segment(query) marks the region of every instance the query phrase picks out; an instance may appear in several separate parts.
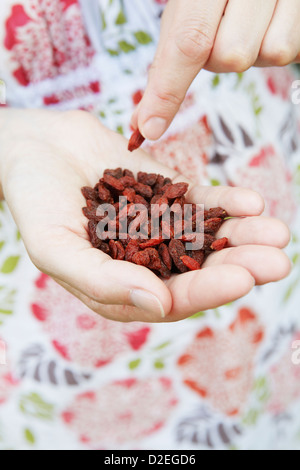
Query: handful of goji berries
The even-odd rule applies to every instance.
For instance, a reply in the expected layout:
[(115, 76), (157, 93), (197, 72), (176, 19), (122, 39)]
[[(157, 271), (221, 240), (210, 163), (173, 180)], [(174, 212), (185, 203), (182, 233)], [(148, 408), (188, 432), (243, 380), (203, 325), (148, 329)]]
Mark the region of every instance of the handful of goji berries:
[[(215, 251), (220, 251), (228, 246), (228, 238), (216, 239), (216, 234), (221, 227), (228, 215), (222, 208), (213, 208), (207, 211), (202, 206), (194, 204), (188, 204), (185, 197), (188, 190), (188, 183), (182, 183), (173, 184), (171, 180), (161, 175), (139, 172), (136, 179), (132, 171), (119, 168), (115, 170), (106, 170), (103, 176), (94, 188), (86, 187), (82, 188), (82, 192), (87, 202), (87, 206), (83, 210), (84, 215), (89, 219), (88, 230), (91, 244), (95, 247), (116, 260), (124, 260), (148, 268), (165, 279), (169, 279), (172, 273), (182, 273), (200, 269), (209, 254)], [(201, 234), (201, 246), (194, 244), (198, 234)]]

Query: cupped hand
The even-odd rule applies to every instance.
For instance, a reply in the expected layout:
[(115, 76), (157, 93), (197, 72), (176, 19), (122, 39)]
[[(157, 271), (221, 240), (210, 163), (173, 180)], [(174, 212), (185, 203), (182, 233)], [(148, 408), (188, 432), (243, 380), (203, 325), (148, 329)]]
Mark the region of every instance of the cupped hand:
[(280, 221), (259, 216), (264, 208), (263, 200), (257, 193), (244, 189), (224, 187), (212, 188), (191, 185), (188, 201), (198, 203), (204, 203), (207, 208), (221, 206), (236, 217), (225, 222), (219, 236), (228, 236), (231, 247), (221, 252), (210, 255), (203, 270), (174, 276), (165, 283), (147, 269), (124, 261), (116, 261), (91, 246), (86, 230), (87, 222), (81, 210), (85, 203), (80, 190), (84, 186), (94, 186), (106, 168), (124, 167), (136, 172), (140, 171), (160, 173), (177, 181), (187, 181), (175, 172), (154, 161), (141, 149), (132, 154), (127, 151), (127, 142), (124, 138), (105, 128), (91, 115), (81, 112), (56, 113), (47, 111), (15, 110), (5, 110), (5, 122), (0, 131), (0, 145), (2, 150), (0, 170), (3, 193), (22, 235), (25, 245), (32, 260), (39, 269), (52, 277), (94, 311), (112, 320), (158, 322), (179, 320), (201, 311), (228, 303), (247, 294), (255, 285), (281, 280), (290, 271), (290, 262), (281, 249), (289, 242), (289, 230)]
[(243, 72), (252, 66), (282, 66), (295, 62), (300, 62), (300, 0), (169, 0), (162, 19), (161, 34), (158, 50), (149, 74), (149, 81), (143, 99), (133, 116), (132, 123), (134, 129), (138, 127), (145, 138), (152, 140), (158, 139), (168, 128), (179, 108), (191, 84), (202, 68), (218, 73), (225, 72)]

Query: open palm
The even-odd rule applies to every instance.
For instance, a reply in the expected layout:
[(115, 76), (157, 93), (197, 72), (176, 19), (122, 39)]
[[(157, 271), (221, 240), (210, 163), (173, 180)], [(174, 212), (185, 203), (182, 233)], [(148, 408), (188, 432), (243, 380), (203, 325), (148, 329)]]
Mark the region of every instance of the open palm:
[(129, 155), (126, 139), (103, 127), (96, 118), (82, 112), (53, 113), (48, 111), (8, 111), (6, 138), (1, 142), (4, 155), (1, 176), (4, 195), (21, 233), (30, 257), (39, 269), (48, 274), (97, 313), (114, 320), (123, 321), (176, 321), (187, 317), (199, 311), (217, 307), (241, 297), (248, 293), (254, 285), (277, 281), (286, 276), (290, 269), (290, 262), (281, 249), (289, 242), (289, 231), (281, 221), (260, 216), (264, 208), (264, 202), (258, 194), (246, 189), (223, 187), (216, 188), (192, 186), (188, 196), (189, 202), (204, 203), (207, 208), (221, 206), (235, 218), (225, 222), (218, 235), (228, 237), (231, 247), (208, 258), (202, 270), (174, 276), (167, 282), (163, 282), (148, 269), (122, 261), (115, 261), (100, 251), (91, 247), (86, 230), (87, 222), (81, 211), (84, 201), (80, 190), (82, 186), (94, 186), (106, 168), (124, 167), (134, 171), (156, 172), (172, 178), (175, 182), (188, 180), (173, 171), (156, 162), (142, 150)]

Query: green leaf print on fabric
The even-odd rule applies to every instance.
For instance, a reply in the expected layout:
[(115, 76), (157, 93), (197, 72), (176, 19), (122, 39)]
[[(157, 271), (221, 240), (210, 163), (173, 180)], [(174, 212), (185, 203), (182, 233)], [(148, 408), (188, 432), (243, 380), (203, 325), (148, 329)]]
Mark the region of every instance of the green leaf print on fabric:
[(13, 313), (13, 309), (15, 298), (16, 292), (14, 289), (10, 289), (6, 287), (2, 286), (0, 286), (0, 318), (2, 314), (3, 315), (7, 316), (8, 315), (12, 315)]
[(107, 49), (107, 52), (112, 56), (119, 56), (120, 54), (121, 53), (117, 50), (109, 49)]
[(143, 31), (138, 31), (134, 33), (134, 35), (139, 44), (143, 45), (147, 45), (154, 41), (153, 40), (151, 36), (147, 33)]
[(251, 409), (242, 420), (243, 424), (247, 426), (254, 426), (256, 425), (258, 420), (261, 413), (261, 411), (256, 409)]
[(134, 370), (138, 368), (141, 363), (141, 359), (138, 359), (131, 361), (128, 366), (130, 370)]
[(49, 421), (53, 420), (54, 416), (54, 405), (50, 404), (43, 400), (41, 396), (36, 393), (31, 393), (31, 394), (23, 396), (20, 401), (19, 407), (22, 413), (29, 416)]
[(29, 444), (34, 445), (36, 441), (35, 437), (33, 433), (30, 429), (25, 429), (24, 431), (24, 435), (25, 439)]
[(1, 251), (5, 244), (4, 240), (3, 242), (2, 240), (0, 243), (0, 251)]
[(265, 377), (260, 377), (256, 379), (254, 386), (255, 395), (258, 401), (262, 404), (267, 402), (271, 396), (267, 380)]
[(1, 273), (6, 274), (10, 274), (17, 268), (20, 258), (20, 256), (9, 256), (4, 262), (1, 269)]
[(115, 23), (117, 24), (115, 25), (122, 25), (126, 23), (127, 21), (127, 19), (124, 13), (125, 12), (121, 10), (118, 15)]
[(212, 81), (212, 85), (214, 89), (215, 88), (220, 84), (220, 75), (218, 74), (216, 74), (213, 79)]
[(136, 50), (136, 47), (133, 45), (124, 40), (122, 40), (118, 42), (120, 49), (125, 53), (129, 53)]

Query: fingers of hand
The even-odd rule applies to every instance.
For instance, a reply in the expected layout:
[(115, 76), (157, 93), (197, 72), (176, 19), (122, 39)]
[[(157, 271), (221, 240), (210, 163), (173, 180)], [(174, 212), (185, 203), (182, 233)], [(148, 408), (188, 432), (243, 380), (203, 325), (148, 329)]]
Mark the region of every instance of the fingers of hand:
[(279, 0), (271, 23), (267, 31), (262, 44), (258, 60), (255, 65), (262, 66), (284, 66), (293, 62), (297, 62), (300, 57), (300, 30), (299, 26), (300, 22), (300, 5), (299, 0)]
[(210, 255), (204, 265), (204, 267), (208, 267), (225, 264), (241, 266), (246, 269), (247, 269), (254, 279), (257, 285), (262, 285), (271, 282), (275, 282), (284, 278), (290, 273), (291, 267), (291, 263), (288, 257), (279, 249), (274, 247), (253, 245), (246, 245), (227, 249), (220, 252), (214, 253)]
[(260, 51), (261, 45), (272, 18), (276, 5), (277, 0), (271, 0), (267, 1), (261, 0), (255, 0), (251, 1), (243, 0), (230, 0), (226, 8), (225, 14), (221, 22), (218, 32), (213, 50), (206, 67), (215, 72), (243, 72), (252, 66), (256, 61)]
[(265, 204), (263, 199), (259, 193), (248, 189), (235, 187), (235, 188), (223, 186), (214, 187), (206, 186), (198, 186), (194, 185), (191, 189), (188, 195), (188, 201), (198, 204), (201, 202), (205, 205), (205, 209), (209, 209), (215, 207), (221, 207), (234, 217), (249, 216), (256, 216), (261, 214), (264, 210)]
[[(61, 234), (53, 233), (47, 249), (44, 243), (40, 250), (37, 246), (33, 251), (32, 258), (40, 270), (54, 276), (58, 279), (92, 300), (92, 301), (107, 305), (120, 305), (133, 306), (150, 313), (152, 318), (161, 319), (168, 314), (172, 306), (172, 300), (169, 290), (162, 281), (149, 270), (131, 263), (114, 261), (102, 252), (91, 247), (90, 242), (79, 237), (66, 229), (62, 229)], [(127, 321), (126, 316), (124, 310), (124, 320)]]
[(254, 285), (254, 280), (250, 273), (245, 268), (228, 264), (226, 265), (217, 265), (198, 271), (191, 272), (178, 276), (174, 276), (167, 284), (172, 294), (173, 300), (173, 308), (171, 313), (166, 317), (165, 321), (177, 321), (201, 311), (214, 308), (233, 301), (245, 295), (250, 292)]
[(190, 85), (200, 70), (207, 61), (213, 47), (216, 33), (226, 4), (226, 0), (189, 0), (189, 5), (183, 0), (169, 0), (164, 15), (162, 23), (161, 37), (156, 56), (150, 72), (148, 86), (139, 107), (138, 116), (134, 118), (142, 134), (149, 140), (156, 140), (166, 131), (178, 110)]
[(273, 246), (281, 249), (287, 246), (290, 240), (290, 232), (287, 226), (282, 222), (276, 219), (261, 216), (259, 217), (249, 217), (240, 219), (236, 218), (227, 220), (219, 231), (218, 234), (218, 238), (228, 237), (230, 246), (253, 245), (260, 245)]

